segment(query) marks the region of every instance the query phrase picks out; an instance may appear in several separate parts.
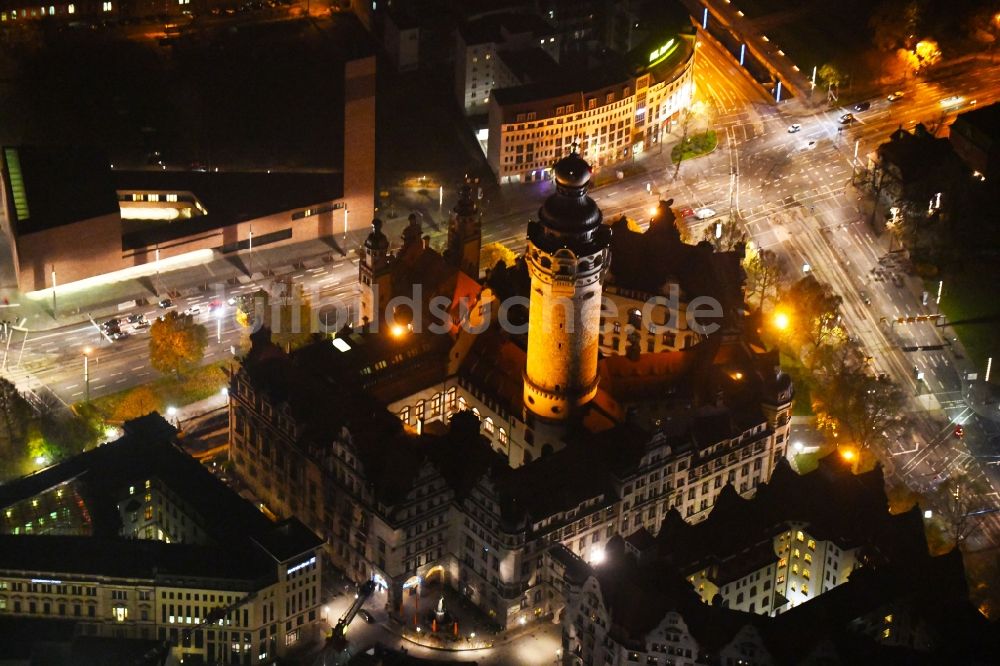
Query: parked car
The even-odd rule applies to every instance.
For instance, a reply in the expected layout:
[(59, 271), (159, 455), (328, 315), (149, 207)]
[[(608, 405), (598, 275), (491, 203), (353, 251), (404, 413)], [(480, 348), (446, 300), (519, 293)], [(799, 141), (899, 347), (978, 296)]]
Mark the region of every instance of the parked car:
[(201, 308), (197, 306), (192, 306), (183, 311), (183, 316), (189, 316), (193, 317), (201, 314)]
[(854, 110), (860, 112), (865, 111), (869, 109), (871, 105), (871, 103), (867, 101), (863, 101), (858, 103), (854, 106)]
[(121, 319), (117, 318), (112, 318), (102, 323), (100, 326), (104, 331), (108, 332), (119, 329), (121, 324)]
[(158, 303), (158, 307), (162, 309), (168, 309), (174, 307), (173, 301), (169, 298), (163, 298)]
[(957, 425), (954, 430), (954, 437), (960, 439), (964, 437), (964, 427), (961, 425)]
[(842, 124), (847, 124), (852, 123), (855, 119), (853, 113), (846, 113), (840, 116), (839, 122)]
[(716, 215), (716, 211), (710, 208), (701, 208), (696, 211), (696, 215), (697, 219), (702, 220), (708, 219)]
[(859, 295), (862, 301), (867, 305), (871, 305), (871, 299), (869, 295), (865, 291), (861, 291), (860, 290)]
[(796, 123), (789, 126), (787, 131), (789, 132), (787, 133), (796, 133), (800, 131), (801, 129), (801, 124)]
[(887, 97), (887, 101), (892, 102), (898, 101), (898, 100), (903, 98), (905, 95), (903, 91), (895, 91)]

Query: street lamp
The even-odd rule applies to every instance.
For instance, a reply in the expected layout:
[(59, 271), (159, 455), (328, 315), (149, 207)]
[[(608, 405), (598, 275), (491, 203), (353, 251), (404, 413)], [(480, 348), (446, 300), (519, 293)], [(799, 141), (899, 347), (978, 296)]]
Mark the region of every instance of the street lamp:
[(776, 312), (773, 318), (773, 326), (780, 331), (787, 330), (790, 324), (790, 318), (788, 314), (784, 312)]
[(85, 387), (85, 402), (90, 403), (89, 368), (89, 355), (92, 351), (91, 347), (83, 347), (83, 372)]
[(178, 419), (176, 418), (177, 412), (177, 408), (173, 406), (168, 406), (166, 410), (168, 416), (174, 423), (175, 427), (179, 427)]

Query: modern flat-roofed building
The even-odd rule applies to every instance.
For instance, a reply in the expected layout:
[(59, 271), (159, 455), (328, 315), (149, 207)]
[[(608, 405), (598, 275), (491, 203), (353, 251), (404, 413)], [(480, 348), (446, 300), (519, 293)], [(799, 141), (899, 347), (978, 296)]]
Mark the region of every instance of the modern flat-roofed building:
[(561, 44), (561, 37), (554, 28), (542, 18), (532, 13), (506, 12), (477, 17), (459, 28), (456, 35), (455, 58), (455, 91), (459, 104), (468, 116), (487, 113), (491, 92), (495, 89), (522, 83), (520, 79), (510, 77), (510, 70), (499, 65), (497, 59), (502, 51), (512, 52), (529, 50), (536, 47), (542, 50), (554, 61), (558, 61)]
[(22, 292), (34, 292), (90, 279), (110, 279), (157, 272), (184, 261), (204, 261), (212, 257), (252, 247), (334, 237), (368, 222), (374, 211), (375, 113), (375, 59), (371, 57), (350, 61), (345, 65), (344, 168), (298, 172), (255, 170), (115, 170), (101, 151), (78, 147), (7, 146), (0, 151), (3, 186), (0, 190), (16, 285)]
[(575, 143), (581, 155), (597, 168), (621, 161), (658, 144), (674, 119), (690, 103), (694, 90), (694, 37), (678, 34), (667, 38), (648, 41), (624, 58), (609, 56), (603, 65), (595, 69), (562, 72), (560, 76), (547, 81), (496, 89), (490, 98), (489, 111), (487, 161), (500, 184), (550, 179), (553, 165)]
[(0, 621), (13, 618), (73, 622), (80, 636), (155, 640), (168, 645), (175, 658), (190, 657), (210, 663), (254, 664), (283, 655), (300, 643), (316, 639), (320, 630), (321, 540), (295, 518), (274, 523), (174, 444), (175, 429), (155, 414), (125, 424), (124, 437), (0, 487)]

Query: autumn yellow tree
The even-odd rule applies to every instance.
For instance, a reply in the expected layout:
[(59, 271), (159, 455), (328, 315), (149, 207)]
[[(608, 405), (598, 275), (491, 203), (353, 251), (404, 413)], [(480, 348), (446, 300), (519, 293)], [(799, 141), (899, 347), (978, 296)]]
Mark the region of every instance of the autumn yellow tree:
[(204, 326), (194, 322), (191, 316), (171, 311), (151, 325), (149, 348), (151, 365), (161, 373), (178, 377), (200, 364), (207, 344), (207, 332)]
[(492, 270), (500, 260), (507, 266), (512, 267), (516, 260), (516, 253), (511, 249), (505, 245), (499, 242), (492, 242), (486, 244), (482, 247), (480, 265), (484, 270)]
[(161, 400), (149, 385), (140, 385), (127, 393), (115, 409), (113, 416), (113, 420), (122, 422), (144, 416), (161, 408)]

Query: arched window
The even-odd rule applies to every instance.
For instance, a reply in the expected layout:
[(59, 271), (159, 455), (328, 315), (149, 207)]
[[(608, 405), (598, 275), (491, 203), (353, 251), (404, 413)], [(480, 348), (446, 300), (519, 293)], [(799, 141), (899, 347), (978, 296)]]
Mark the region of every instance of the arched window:
[(478, 409), (474, 407), (472, 410), (473, 414), (477, 417), (476, 418), (481, 420), (481, 415)]
[(409, 424), (410, 414), (410, 406), (405, 406), (398, 414), (401, 421), (405, 424)]
[(456, 394), (457, 392), (455, 387), (452, 387), (447, 390), (445, 401), (445, 407), (446, 413), (450, 413), (455, 410)]
[(417, 420), (422, 420), (425, 415), (425, 400), (422, 399), (417, 401), (415, 408), (415, 416)]
[(498, 436), (500, 444), (504, 445), (508, 445), (509, 441), (507, 433), (505, 429), (501, 427), (498, 431)]
[(485, 432), (492, 436), (495, 432), (495, 428), (494, 423), (491, 417), (486, 417), (483, 422), (483, 425)]
[(465, 411), (467, 408), (467, 404), (463, 395), (458, 397), (457, 407), (458, 411)]

